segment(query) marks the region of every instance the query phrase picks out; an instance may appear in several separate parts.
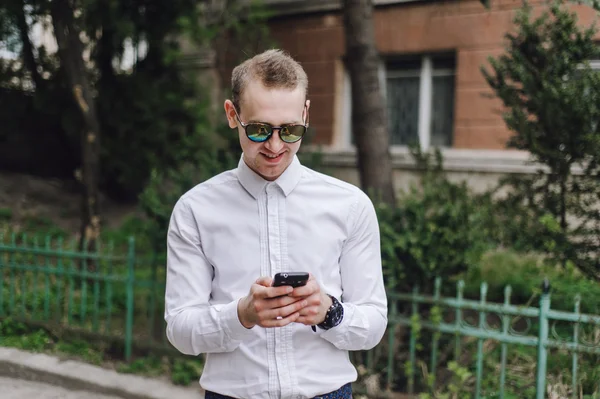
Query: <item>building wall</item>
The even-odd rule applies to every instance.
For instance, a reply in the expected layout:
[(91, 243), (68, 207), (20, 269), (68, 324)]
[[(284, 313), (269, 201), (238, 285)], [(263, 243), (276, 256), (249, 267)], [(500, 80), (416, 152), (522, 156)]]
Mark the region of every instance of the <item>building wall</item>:
[[(528, 163), (528, 153), (506, 149), (506, 142), (510, 134), (501, 117), (502, 106), (499, 100), (485, 96), (491, 92), (479, 68), (488, 65), (487, 57), (500, 55), (504, 50), (506, 33), (515, 28), (513, 22), (516, 9), (522, 5), (522, 0), (493, 0), (491, 9), (485, 9), (478, 0), (421, 1), (401, 2), (376, 7), (374, 17), (376, 44), (383, 58), (400, 55), (450, 52), (455, 54), (455, 84), (453, 138), (452, 148), (443, 149), (444, 164), (450, 180), (465, 181), (476, 191), (487, 189), (495, 185), (499, 178), (509, 173), (532, 173), (537, 169)], [(359, 184), (355, 149), (350, 145), (349, 134), (351, 127), (349, 80), (343, 64), (345, 40), (340, 8), (331, 7), (324, 11), (301, 15), (276, 16), (270, 23), (272, 34), (279, 45), (302, 63), (308, 73), (310, 86), (312, 136), (309, 142), (317, 145), (324, 154), (324, 165), (328, 173), (354, 184)], [(391, 151), (396, 189), (401, 192), (414, 182), (418, 175), (406, 148), (392, 147)], [(597, 13), (585, 6), (573, 6), (582, 24), (588, 26)], [(536, 13), (542, 12), (544, 0), (529, 0)]]
[[(453, 147), (461, 149), (483, 149), (494, 150), (503, 149), (510, 134), (501, 117), (502, 106), (499, 100), (487, 97), (491, 92), (480, 71), (480, 66), (487, 65), (487, 57), (502, 54), (505, 42), (504, 35), (513, 28), (514, 10), (522, 4), (522, 0), (493, 0), (491, 10), (484, 9), (479, 0), (447, 0), (403, 3), (376, 7), (374, 17), (376, 44), (383, 57), (397, 55), (416, 54), (447, 51), (454, 52), (456, 59), (453, 140)], [(271, 23), (272, 33), (278, 44), (303, 64), (309, 76), (311, 107), (311, 124), (314, 129), (314, 143), (343, 147), (349, 116), (344, 107), (348, 99), (342, 59), (344, 55), (344, 34), (341, 14), (339, 10), (299, 16), (286, 16), (274, 19)], [(587, 7), (573, 7), (579, 12), (581, 23), (590, 24), (594, 14)], [(535, 6), (542, 4), (543, 0), (534, 0), (529, 3)]]

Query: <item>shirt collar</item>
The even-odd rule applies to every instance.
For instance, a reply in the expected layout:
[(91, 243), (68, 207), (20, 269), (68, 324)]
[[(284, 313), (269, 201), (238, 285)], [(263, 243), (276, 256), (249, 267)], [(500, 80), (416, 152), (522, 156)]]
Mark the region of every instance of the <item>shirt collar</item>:
[[(243, 187), (256, 199), (269, 182), (252, 170), (245, 162), (242, 155), (239, 161), (237, 171), (238, 178)], [(298, 158), (295, 154), (291, 163), (280, 177), (274, 181), (282, 190), (286, 197), (289, 195), (297, 185), (300, 180), (302, 173), (302, 167)]]

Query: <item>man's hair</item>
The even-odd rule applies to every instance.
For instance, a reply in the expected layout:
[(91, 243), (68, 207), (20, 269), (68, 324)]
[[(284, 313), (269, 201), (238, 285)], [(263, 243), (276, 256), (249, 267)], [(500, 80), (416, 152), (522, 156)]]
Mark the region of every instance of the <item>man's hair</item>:
[(257, 55), (245, 61), (233, 69), (232, 76), (232, 101), (236, 109), (240, 112), (240, 102), (244, 91), (248, 83), (251, 79), (257, 79), (267, 88), (283, 88), (292, 90), (299, 86), (305, 88), (305, 96), (308, 90), (308, 78), (306, 73), (300, 64), (284, 51), (276, 49), (271, 49)]

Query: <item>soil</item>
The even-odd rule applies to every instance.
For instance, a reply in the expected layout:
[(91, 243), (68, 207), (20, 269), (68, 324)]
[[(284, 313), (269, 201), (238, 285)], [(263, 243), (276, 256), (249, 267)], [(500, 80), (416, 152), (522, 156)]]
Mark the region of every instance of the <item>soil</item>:
[[(80, 218), (81, 198), (77, 182), (73, 180), (63, 180), (39, 177), (15, 173), (0, 172), (0, 210), (9, 208), (12, 212), (11, 224), (18, 229), (26, 219), (33, 218), (47, 220), (52, 222), (59, 227), (70, 233), (77, 234), (80, 227)], [(136, 211), (136, 206), (131, 204), (126, 205), (117, 203), (102, 195), (100, 199), (102, 226), (106, 228), (115, 228), (119, 226), (126, 216), (130, 215)]]

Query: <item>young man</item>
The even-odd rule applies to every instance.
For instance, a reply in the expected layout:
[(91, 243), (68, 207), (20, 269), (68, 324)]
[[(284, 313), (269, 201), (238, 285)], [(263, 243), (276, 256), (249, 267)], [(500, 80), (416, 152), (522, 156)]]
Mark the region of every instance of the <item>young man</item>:
[[(198, 185), (182, 196), (174, 208), (168, 234), (168, 248), (165, 316), (169, 341), (181, 352), (190, 355), (207, 354), (200, 384), (206, 391), (206, 398), (351, 398), (351, 382), (358, 374), (349, 360), (348, 351), (370, 349), (380, 342), (387, 325), (387, 303), (381, 267), (379, 227), (373, 205), (367, 196), (354, 186), (313, 171), (301, 165), (296, 155), (308, 124), (310, 103), (307, 99), (308, 78), (302, 67), (288, 55), (278, 50), (269, 50), (246, 61), (232, 71), (232, 100), (227, 100), (224, 105), (229, 127), (237, 129), (243, 154), (237, 167)], [(279, 272), (309, 272), (310, 278), (306, 285), (297, 288), (272, 286), (272, 276)]]

